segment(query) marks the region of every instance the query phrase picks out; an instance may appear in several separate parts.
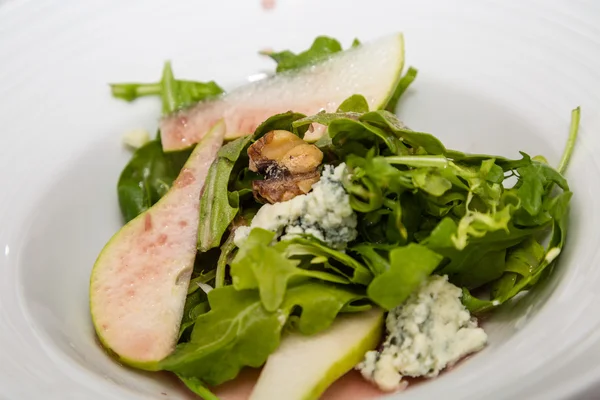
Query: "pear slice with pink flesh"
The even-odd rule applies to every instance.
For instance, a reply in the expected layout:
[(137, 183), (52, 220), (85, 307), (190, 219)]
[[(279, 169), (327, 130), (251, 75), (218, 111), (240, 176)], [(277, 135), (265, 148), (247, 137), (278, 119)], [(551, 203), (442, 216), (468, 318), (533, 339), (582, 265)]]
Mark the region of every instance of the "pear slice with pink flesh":
[(124, 363), (143, 369), (154, 370), (158, 368), (157, 363), (173, 351), (177, 341), (180, 323), (196, 252), (200, 196), (209, 168), (222, 144), (226, 127), (222, 121), (217, 123), (195, 148), (171, 188), (156, 204), (121, 228), (110, 240), (99, 255), (91, 274), (90, 293), (90, 305), (93, 322), (100, 341)]
[(268, 359), (250, 396), (250, 400), (317, 400), (329, 386), (363, 360), (365, 353), (375, 348), (381, 340), (383, 324), (383, 313), (381, 309), (373, 309), (365, 312), (341, 315), (337, 318), (329, 329), (316, 335), (306, 336), (293, 332), (283, 338), (279, 347)]
[[(224, 119), (227, 127), (226, 140), (253, 133), (257, 126), (272, 115), (290, 111), (311, 115), (320, 111), (335, 112), (340, 104), (347, 98), (355, 94), (364, 95), (371, 110), (379, 109), (385, 106), (392, 95), (401, 76), (404, 63), (404, 46), (402, 34), (393, 34), (336, 54), (324, 62), (295, 71), (279, 74), (241, 87), (217, 99), (200, 103), (190, 108), (164, 118), (161, 123), (161, 138), (164, 151), (172, 151), (188, 147), (200, 140), (217, 120)], [(315, 124), (312, 131), (307, 132), (306, 139), (315, 141), (325, 130), (324, 126)]]

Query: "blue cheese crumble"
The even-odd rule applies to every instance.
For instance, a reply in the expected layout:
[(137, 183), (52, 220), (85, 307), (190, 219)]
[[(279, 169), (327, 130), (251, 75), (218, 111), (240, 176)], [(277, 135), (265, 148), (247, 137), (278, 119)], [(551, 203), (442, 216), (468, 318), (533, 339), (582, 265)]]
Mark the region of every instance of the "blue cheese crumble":
[(389, 312), (386, 321), (387, 336), (380, 351), (369, 351), (357, 368), (366, 379), (373, 382), (383, 391), (393, 391), (405, 388), (407, 384), (402, 377), (435, 377), (446, 367), (455, 363), (465, 356), (481, 350), (487, 342), (487, 335), (477, 324), (460, 300), (462, 293), (461, 289), (448, 282), (447, 276), (434, 276), (430, 278), (402, 304)]
[(257, 227), (276, 232), (279, 240), (284, 240), (303, 235), (311, 235), (331, 247), (338, 249), (344, 249), (347, 243), (355, 239), (357, 235), (357, 217), (350, 205), (349, 196), (343, 187), (342, 180), (347, 171), (344, 163), (335, 168), (325, 164), (320, 180), (313, 185), (311, 192), (305, 195), (300, 195), (288, 201), (263, 205), (253, 219), (249, 227), (241, 227), (236, 230), (234, 241), (239, 248), (248, 236), (252, 228)]

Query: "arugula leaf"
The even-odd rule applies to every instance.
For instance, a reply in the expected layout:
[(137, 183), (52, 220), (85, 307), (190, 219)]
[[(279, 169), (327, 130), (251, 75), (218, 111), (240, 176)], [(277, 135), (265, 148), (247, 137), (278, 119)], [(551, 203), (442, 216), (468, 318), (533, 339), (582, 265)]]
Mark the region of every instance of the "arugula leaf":
[(284, 253), (271, 245), (276, 236), (275, 232), (270, 231), (259, 228), (253, 228), (243, 246), (242, 245), (230, 266), (230, 271), (233, 281), (233, 285), (236, 290), (253, 289), (258, 288), (263, 306), (268, 311), (275, 311), (283, 301), (286, 290), (289, 285), (302, 279), (314, 278), (337, 283), (348, 283), (347, 279), (329, 273), (299, 268), (300, 261), (287, 258)]
[[(511, 286), (506, 284), (501, 287), (495, 287), (495, 293), (494, 305), (499, 305), (514, 297), (518, 293), (529, 288), (536, 283), (549, 266), (554, 263), (561, 252), (566, 239), (568, 220), (568, 205), (573, 193), (569, 192), (563, 192), (554, 198), (551, 210), (553, 221), (552, 231), (550, 241), (543, 255), (540, 250), (540, 245), (536, 242), (525, 242), (521, 249), (521, 255), (518, 252), (511, 264), (512, 269), (517, 261), (523, 261), (523, 253), (526, 253), (530, 263), (537, 263), (531, 270), (530, 275), (518, 276), (510, 281), (515, 283)], [(516, 259), (517, 256), (521, 256), (521, 260)], [(516, 274), (513, 271), (506, 274)]]
[(442, 256), (419, 244), (411, 243), (406, 246), (397, 248), (389, 252), (389, 269), (374, 278), (367, 289), (367, 293), (370, 299), (385, 309), (389, 310), (397, 306), (407, 299), (410, 294), (419, 287), (436, 268), (442, 260)]
[(452, 183), (438, 172), (436, 169), (428, 168), (418, 168), (411, 171), (412, 184), (426, 193), (439, 198), (452, 188)]
[(564, 190), (568, 192), (569, 188), (567, 182), (559, 173), (547, 165), (535, 162), (530, 165), (518, 168), (517, 172), (519, 176), (519, 182), (517, 192), (519, 198), (520, 198), (523, 209), (531, 216), (535, 216), (539, 214), (542, 208), (542, 204), (545, 197), (548, 185), (552, 183), (556, 184)]
[[(499, 293), (507, 293), (501, 298), (492, 301), (497, 304), (536, 283), (542, 273), (525, 278), (511, 271), (510, 253), (524, 242), (552, 227), (554, 236), (561, 237), (563, 229), (555, 225), (561, 216), (552, 189), (556, 184), (566, 195), (559, 203), (567, 204), (570, 191), (567, 181), (558, 171), (547, 165), (542, 157), (530, 157), (522, 152), (522, 159), (513, 160), (489, 155), (471, 155), (448, 149), (433, 135), (409, 130), (395, 115), (383, 110), (361, 113), (348, 109), (352, 112), (321, 113), (298, 120), (293, 125), (299, 127), (315, 122), (327, 125), (331, 143), (323, 142), (327, 149), (348, 164), (352, 177), (343, 183), (349, 194), (351, 207), (359, 214), (359, 230), (361, 234), (357, 241), (365, 241), (380, 245), (401, 245), (417, 238), (423, 245), (445, 257), (438, 273), (450, 274), (451, 281), (471, 290), (489, 284)], [(365, 250), (363, 245), (361, 257), (374, 272), (387, 266), (381, 260), (386, 254)], [(518, 176), (518, 182), (512, 189), (502, 186), (506, 175)], [(405, 226), (405, 215), (413, 214), (410, 231)], [(570, 149), (562, 159), (569, 160), (573, 139), (569, 139)], [(405, 198), (418, 199), (417, 203), (401, 201)], [(570, 135), (576, 135), (576, 129), (572, 127)], [(412, 207), (410, 213), (403, 210), (407, 206)]]
[(376, 276), (381, 275), (387, 271), (390, 270), (391, 266), (389, 259), (380, 254), (375, 247), (371, 244), (366, 243), (362, 243), (355, 246), (350, 250), (359, 254), (372, 272)]
[(337, 315), (344, 307), (364, 299), (364, 295), (346, 288), (314, 281), (310, 281), (288, 289), (284, 302), (276, 312), (268, 312), (262, 305), (258, 292), (254, 290), (237, 291), (232, 285), (212, 290), (208, 295), (211, 311), (198, 317), (189, 342), (179, 344), (174, 353), (161, 362), (161, 368), (174, 372), (183, 377), (194, 377), (210, 385), (217, 385), (234, 378), (243, 366), (260, 367), (272, 352), (278, 347), (282, 330), (288, 318), (293, 311), (299, 313), (295, 319), (295, 326), (302, 334), (314, 334), (329, 327)]
[(446, 217), (438, 224), (429, 237), (421, 243), (447, 258), (449, 262), (441, 269), (440, 274), (469, 274), (471, 268), (476, 268), (481, 259), (488, 253), (507, 249), (521, 242), (527, 237), (544, 230), (547, 226), (523, 229), (517, 228), (507, 221), (506, 225), (507, 231), (503, 228), (497, 229), (495, 225), (489, 226), (492, 230), (485, 230), (486, 224), (477, 227), (477, 236), (468, 238), (466, 245), (462, 248), (462, 239), (458, 239), (459, 247), (455, 238), (459, 235), (459, 227), (453, 219)]
[(400, 80), (392, 96), (385, 107), (385, 111), (386, 110), (390, 112), (395, 112), (396, 107), (399, 100), (404, 93), (416, 78), (418, 73), (417, 69), (410, 67), (405, 74)]
[(352, 257), (345, 253), (328, 247), (311, 237), (295, 237), (295, 238), (279, 242), (274, 247), (279, 250), (288, 258), (295, 258), (305, 256), (310, 256), (312, 265), (323, 265), (325, 270), (331, 270), (346, 278), (352, 283), (363, 285), (368, 285), (371, 281), (373, 277), (372, 273), (363, 265)]
[(217, 158), (210, 167), (200, 200), (200, 222), (198, 232), (198, 250), (204, 252), (219, 246), (223, 235), (239, 211), (239, 194), (235, 192), (229, 192), (228, 188), (232, 171), (242, 151), (246, 149), (252, 138), (249, 136), (238, 139), (223, 146), (217, 154)]
[[(471, 312), (478, 313), (488, 311), (508, 301), (522, 291), (528, 289), (537, 283), (545, 272), (550, 270), (561, 252), (566, 240), (568, 220), (569, 203), (573, 193), (569, 191), (566, 180), (561, 175), (565, 170), (574, 148), (574, 144), (578, 131), (580, 116), (580, 108), (572, 110), (572, 116), (569, 139), (557, 171), (542, 163), (535, 164), (536, 168), (531, 169), (522, 174), (536, 174), (534, 178), (526, 178), (530, 180), (538, 179), (538, 183), (529, 183), (527, 190), (522, 189), (524, 182), (517, 183), (517, 192), (529, 198), (527, 207), (530, 214), (537, 211), (541, 214), (547, 213), (549, 218), (543, 220), (552, 224), (552, 230), (549, 242), (545, 249), (536, 239), (533, 235), (510, 249), (506, 262), (505, 271), (501, 277), (493, 283), (491, 294), (492, 300), (482, 300), (472, 296), (466, 288), (463, 289), (463, 302)], [(551, 197), (554, 183), (563, 189), (562, 193)], [(539, 201), (540, 191), (540, 184), (543, 188), (541, 207)]]
[(204, 400), (220, 400), (217, 396), (212, 393), (200, 379), (193, 377), (185, 377), (178, 375), (178, 377), (186, 386), (190, 390)]
[(217, 263), (215, 281), (215, 287), (218, 288), (224, 286), (225, 284), (226, 266), (230, 263), (235, 251), (237, 247), (234, 242), (235, 234), (235, 229), (232, 229), (227, 239), (220, 248), (221, 252)]
[(342, 45), (335, 39), (324, 36), (319, 36), (314, 41), (310, 48), (307, 50), (298, 54), (294, 54), (293, 52), (287, 50), (280, 52), (261, 53), (270, 57), (278, 64), (276, 71), (278, 73), (286, 71), (298, 69), (307, 66), (315, 64), (331, 56), (331, 55), (342, 51)]
[(384, 110), (379, 110), (366, 113), (358, 119), (362, 122), (381, 127), (382, 129), (386, 129), (392, 132), (405, 143), (415, 150), (412, 151), (413, 154), (423, 151), (430, 155), (439, 155), (448, 153), (446, 149), (439, 139), (428, 133), (413, 131), (409, 129), (400, 121), (396, 115)]
[[(468, 289), (483, 287), (482, 286), (495, 281), (502, 277), (509, 269), (509, 260), (507, 260), (507, 249), (502, 249), (498, 250), (491, 250), (483, 254), (473, 268), (469, 268), (468, 272), (458, 274), (453, 276), (452, 280), (455, 285), (464, 287)], [(513, 249), (516, 247), (514, 246), (509, 249)]]
[(258, 127), (253, 135), (253, 140), (256, 141), (267, 133), (274, 130), (284, 130), (296, 133), (298, 136), (303, 137), (304, 133), (308, 130), (308, 126), (300, 127), (295, 127), (295, 122), (306, 117), (304, 114), (289, 111), (287, 112), (275, 115), (266, 120), (260, 125)]
[[(355, 112), (338, 112), (336, 113), (321, 113), (295, 121), (293, 125), (295, 129), (315, 123), (319, 123), (328, 126), (328, 134), (332, 141), (333, 147), (340, 156), (351, 154), (365, 156), (368, 149), (380, 143), (385, 144), (392, 154), (407, 154), (406, 148), (395, 134), (368, 123), (363, 123), (359, 119), (373, 112), (362, 114)], [(352, 97), (344, 102), (354, 103), (358, 100)]]
[(179, 341), (184, 342), (189, 340), (189, 336), (198, 316), (209, 311), (209, 306), (204, 292), (200, 291), (197, 291), (186, 298), (184, 310), (179, 332)]
[(472, 313), (482, 313), (487, 311), (499, 305), (497, 302), (489, 300), (482, 300), (472, 295), (468, 289), (463, 287), (462, 292), (462, 302), (468, 310)]
[(205, 284), (207, 285), (215, 279), (216, 271), (213, 269), (206, 273), (202, 273), (190, 280), (187, 297), (185, 302), (182, 320), (180, 325), (179, 336), (179, 341), (185, 341), (189, 340), (189, 334), (198, 316), (209, 311), (209, 308), (205, 291), (200, 289), (201, 285)]
[(363, 113), (353, 112), (320, 113), (297, 120), (293, 124), (295, 128), (315, 123), (319, 123), (329, 127), (328, 133), (334, 142), (339, 154), (351, 154), (365, 156), (351, 151), (345, 151), (344, 147), (351, 142), (360, 142), (367, 150), (378, 145), (377, 137), (385, 144), (392, 155), (422, 154), (427, 155), (445, 155), (450, 153), (436, 137), (427, 133), (413, 131), (409, 129), (393, 114), (385, 110), (377, 110)]
[(162, 100), (162, 107), (163, 115), (166, 115), (197, 102), (209, 99), (217, 96), (225, 92), (214, 81), (206, 82), (199, 82), (175, 79), (170, 62), (166, 61), (164, 65), (161, 81), (154, 83), (129, 83), (111, 84), (111, 90), (114, 97), (128, 101), (132, 101), (140, 97), (154, 95), (160, 96)]
[(191, 150), (169, 153), (164, 153), (159, 140), (153, 140), (136, 150), (131, 159), (122, 172), (117, 185), (117, 191), (120, 209), (125, 221), (129, 221), (148, 209), (167, 193), (190, 155)]

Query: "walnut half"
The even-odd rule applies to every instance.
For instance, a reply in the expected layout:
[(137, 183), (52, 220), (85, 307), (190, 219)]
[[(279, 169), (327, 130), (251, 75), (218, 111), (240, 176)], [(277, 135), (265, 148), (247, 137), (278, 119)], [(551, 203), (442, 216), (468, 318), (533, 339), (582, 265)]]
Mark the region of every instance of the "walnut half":
[(265, 176), (264, 180), (253, 182), (254, 195), (259, 200), (265, 200), (271, 203), (286, 201), (291, 199), (298, 195), (308, 193), (314, 183), (319, 181), (320, 175), (317, 169), (323, 158), (323, 153), (315, 146), (307, 143), (292, 133), (284, 130), (276, 130), (268, 133), (249, 147), (248, 154), (250, 159), (249, 169)]

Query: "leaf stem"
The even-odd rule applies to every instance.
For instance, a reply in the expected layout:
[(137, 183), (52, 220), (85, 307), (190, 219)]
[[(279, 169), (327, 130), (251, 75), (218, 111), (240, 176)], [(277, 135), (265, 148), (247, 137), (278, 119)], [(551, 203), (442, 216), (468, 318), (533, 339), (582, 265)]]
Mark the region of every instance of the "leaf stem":
[(448, 161), (447, 158), (441, 155), (414, 156), (391, 156), (385, 157), (386, 161), (391, 164), (397, 164), (415, 167), (438, 167), (442, 168), (448, 165)]
[(147, 83), (149, 84), (133, 83), (110, 84), (111, 90), (113, 96), (127, 101), (132, 101), (142, 96), (155, 95), (161, 94), (161, 89), (162, 87), (160, 82), (156, 83)]
[(205, 383), (198, 378), (192, 377), (184, 377), (178, 374), (177, 373), (178, 378), (193, 392), (199, 396), (204, 400), (219, 400), (219, 398), (208, 389), (205, 385)]
[(220, 399), (207, 388), (203, 386), (196, 386), (194, 392), (202, 398), (202, 399), (207, 400), (218, 400)]
[(217, 288), (225, 286), (226, 269), (232, 251), (237, 247), (234, 242), (235, 230), (233, 230), (228, 237), (225, 242), (221, 247), (221, 253), (217, 263), (215, 283), (215, 288)]
[(214, 270), (210, 270), (212, 271), (209, 271), (205, 274), (201, 274), (195, 278), (191, 280), (188, 289), (188, 295), (194, 292), (199, 289), (199, 285), (197, 284), (202, 283), (207, 284), (216, 277), (216, 271)]
[(176, 110), (178, 106), (177, 102), (176, 95), (177, 88), (170, 61), (166, 61), (164, 66), (163, 71), (161, 82), (163, 107), (163, 114), (168, 114)]
[(576, 139), (578, 135), (580, 119), (580, 106), (572, 110), (571, 117), (571, 121), (568, 140), (560, 162), (557, 169), (559, 173), (563, 174), (566, 170), (575, 146)]

